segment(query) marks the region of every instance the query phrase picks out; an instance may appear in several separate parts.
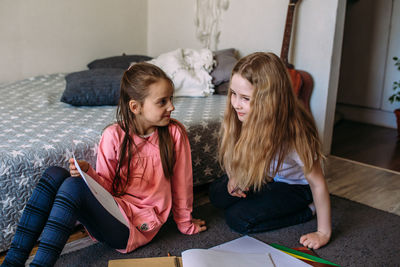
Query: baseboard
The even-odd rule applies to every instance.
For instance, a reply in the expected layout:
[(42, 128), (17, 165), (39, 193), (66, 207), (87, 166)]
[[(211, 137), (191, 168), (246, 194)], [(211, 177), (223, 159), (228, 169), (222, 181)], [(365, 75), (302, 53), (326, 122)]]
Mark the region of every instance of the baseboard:
[(396, 118), (393, 112), (386, 111), (366, 108), (362, 107), (348, 105), (342, 104), (336, 104), (336, 112), (341, 114), (344, 119), (361, 122), (391, 128), (397, 128), (396, 122)]

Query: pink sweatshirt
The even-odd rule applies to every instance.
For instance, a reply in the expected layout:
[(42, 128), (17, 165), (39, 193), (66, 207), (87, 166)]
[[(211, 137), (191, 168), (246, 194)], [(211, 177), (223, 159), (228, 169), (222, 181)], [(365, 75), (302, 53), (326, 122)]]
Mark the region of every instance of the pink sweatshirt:
[[(175, 144), (176, 161), (172, 179), (168, 179), (164, 176), (158, 144), (158, 134), (156, 130), (150, 137), (142, 138), (138, 136), (133, 136), (139, 153), (132, 156), (130, 172), (131, 180), (125, 195), (118, 197), (114, 197), (130, 226), (130, 234), (126, 249), (119, 251), (125, 254), (151, 241), (166, 221), (172, 208), (173, 217), (180, 231), (185, 234), (194, 234), (198, 231), (191, 221), (191, 216), (193, 200), (193, 190), (192, 167), (190, 146), (187, 137), (180, 132), (178, 126), (170, 123), (169, 130)], [(124, 134), (119, 125), (115, 124), (105, 129), (99, 144), (95, 171), (91, 166), (87, 173), (95, 179), (106, 189), (111, 193), (112, 182), (117, 168), (120, 146), (123, 140)], [(123, 166), (121, 174), (122, 178), (126, 182), (127, 166)]]

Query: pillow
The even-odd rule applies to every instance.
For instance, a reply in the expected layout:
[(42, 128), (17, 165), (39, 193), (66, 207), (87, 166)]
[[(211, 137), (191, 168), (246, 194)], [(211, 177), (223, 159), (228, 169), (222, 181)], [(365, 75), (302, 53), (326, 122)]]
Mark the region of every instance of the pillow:
[(159, 67), (170, 77), (174, 84), (175, 89), (174, 92), (174, 97), (206, 97), (214, 92), (211, 75), (209, 73), (213, 65), (213, 54), (211, 50), (207, 49), (180, 48), (175, 50), (164, 53), (149, 62)]
[(233, 68), (237, 61), (235, 49), (231, 48), (230, 49), (226, 49), (217, 51), (214, 52), (214, 58), (216, 61), (216, 65), (213, 70), (210, 74), (213, 77), (212, 82), (215, 86), (217, 86), (221, 84), (230, 80), (231, 73)]
[(123, 69), (113, 68), (106, 69), (97, 69), (81, 71), (68, 74), (65, 78), (66, 80), (66, 87), (61, 98), (61, 102), (67, 103), (76, 106), (90, 106), (111, 105), (115, 105), (118, 103), (120, 91), (120, 84), (124, 71)]
[(132, 62), (138, 62), (150, 60), (153, 58), (147, 56), (141, 55), (127, 55), (123, 54), (122, 56), (115, 56), (101, 59), (97, 59), (89, 63), (87, 66), (89, 69), (106, 68), (115, 68), (128, 69)]
[(223, 95), (227, 95), (229, 88), (229, 86), (230, 82), (228, 81), (229, 82), (224, 82), (220, 84), (214, 88), (215, 90), (215, 94)]

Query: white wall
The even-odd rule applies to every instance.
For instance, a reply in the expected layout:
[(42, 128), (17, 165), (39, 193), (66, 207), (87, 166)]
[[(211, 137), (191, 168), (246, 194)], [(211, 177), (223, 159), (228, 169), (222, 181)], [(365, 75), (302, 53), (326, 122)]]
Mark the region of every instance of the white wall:
[[(313, 77), (315, 85), (311, 101), (311, 108), (324, 144), (324, 152), (329, 153), (330, 149), (339, 70), (345, 8), (345, 0), (332, 0), (328, 1), (314, 0), (303, 0), (298, 3), (293, 36), (290, 61), (299, 69), (309, 72)], [(256, 51), (271, 51), (280, 54), (287, 9), (289, 1), (275, 0), (250, 0), (244, 1), (230, 0), (230, 5), (227, 11), (223, 11), (222, 16), (220, 42), (218, 49), (233, 47), (238, 49), (243, 56)], [(195, 39), (194, 12), (195, 0), (148, 0), (148, 53), (153, 56), (181, 47), (199, 48), (202, 44)]]
[(390, 35), (387, 54), (387, 58), (385, 72), (386, 70), (385, 76), (384, 87), (383, 100), (385, 100), (382, 104), (382, 109), (385, 110), (392, 111), (397, 108), (400, 108), (400, 103), (396, 102), (392, 104), (387, 100), (394, 92), (392, 88), (393, 88), (393, 81), (400, 81), (400, 73), (394, 65), (393, 57), (398, 56), (396, 57), (400, 58), (400, 5), (400, 0), (393, 0), (392, 15), (391, 19), (390, 31), (389, 35)]
[(394, 65), (393, 56), (400, 56), (399, 50), (400, 44), (400, 19), (398, 15), (400, 11), (400, 0), (377, 1), (373, 0), (362, 0), (348, 4), (344, 34), (342, 59), (336, 110), (346, 119), (388, 127), (396, 128), (396, 120), (393, 110), (400, 107), (400, 103), (396, 102), (392, 104), (387, 100), (393, 92), (393, 82), (399, 80), (400, 74)]
[(86, 69), (86, 64), (94, 59), (125, 53), (147, 54), (147, 0), (115, 0), (111, 1), (105, 0), (10, 0), (0, 0), (0, 82), (8, 82), (40, 74), (59, 72), (68, 72)]

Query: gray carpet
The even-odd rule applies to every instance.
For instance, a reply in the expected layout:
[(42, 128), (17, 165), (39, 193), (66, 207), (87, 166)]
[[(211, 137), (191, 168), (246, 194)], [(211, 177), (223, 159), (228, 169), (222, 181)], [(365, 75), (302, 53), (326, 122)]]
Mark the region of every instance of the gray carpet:
[[(316, 253), (321, 257), (343, 266), (400, 266), (400, 217), (396, 215), (379, 210), (336, 196), (331, 196), (332, 206), (333, 235), (330, 243), (326, 246), (317, 250)], [(223, 213), (208, 203), (195, 210), (194, 217), (207, 220), (208, 231), (192, 236), (186, 236), (179, 233), (173, 221), (169, 220), (163, 227), (154, 240), (147, 245), (136, 250), (129, 254), (121, 254), (102, 244), (95, 244), (86, 248), (62, 256), (55, 266), (107, 266), (108, 260), (128, 258), (166, 256), (168, 252), (172, 255), (179, 255), (184, 250), (192, 248), (208, 248), (237, 238), (241, 235), (230, 230), (224, 222)], [(298, 240), (301, 234), (316, 230), (316, 218), (306, 223), (273, 231), (250, 235), (267, 243), (276, 243), (290, 247), (300, 247)]]

